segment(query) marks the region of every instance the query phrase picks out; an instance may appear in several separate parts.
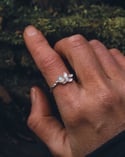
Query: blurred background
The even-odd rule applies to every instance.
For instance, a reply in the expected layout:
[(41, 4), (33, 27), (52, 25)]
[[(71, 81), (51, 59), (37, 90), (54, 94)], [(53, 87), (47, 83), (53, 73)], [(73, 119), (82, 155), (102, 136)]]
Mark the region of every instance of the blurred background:
[(51, 157), (50, 153), (46, 146), (28, 129), (27, 124), (27, 118), (30, 112), (31, 103), (30, 102), (30, 88), (35, 85), (41, 87), (45, 92), (51, 104), (51, 106), (55, 116), (60, 119), (53, 96), (50, 92), (45, 80), (35, 65), (25, 46), (22, 35), (24, 28), (28, 25), (33, 25), (40, 29), (46, 37), (53, 48), (55, 42), (64, 37), (79, 33), (85, 36), (88, 40), (95, 39), (95, 38), (101, 40), (109, 48), (115, 47), (120, 49), (123, 54), (125, 53), (125, 1), (121, 0), (50, 0), (52, 1), (46, 0), (0, 0), (0, 157)]

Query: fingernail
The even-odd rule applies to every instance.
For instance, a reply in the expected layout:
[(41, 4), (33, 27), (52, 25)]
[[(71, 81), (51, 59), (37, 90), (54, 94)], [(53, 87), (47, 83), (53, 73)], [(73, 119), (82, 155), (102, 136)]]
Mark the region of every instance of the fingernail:
[(28, 26), (26, 29), (26, 34), (29, 36), (35, 36), (38, 32), (38, 31), (35, 27), (31, 26)]
[(31, 101), (33, 104), (36, 100), (36, 89), (35, 88), (31, 88)]

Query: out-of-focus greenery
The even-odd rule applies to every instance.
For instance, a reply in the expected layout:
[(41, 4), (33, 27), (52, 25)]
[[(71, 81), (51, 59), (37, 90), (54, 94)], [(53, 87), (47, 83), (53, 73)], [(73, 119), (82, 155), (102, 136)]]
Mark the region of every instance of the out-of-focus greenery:
[[(78, 0), (79, 1), (71, 0), (66, 2), (65, 0), (60, 0), (55, 6), (54, 4), (57, 0), (50, 1), (52, 2), (47, 1), (48, 9), (47, 6), (41, 7), (43, 3), (45, 6), (44, 0), (37, 0), (27, 1), (21, 0), (23, 1), (9, 0), (1, 0), (0, 3), (0, 42), (5, 42), (14, 45), (22, 45), (23, 43), (22, 33), (25, 27), (30, 24), (34, 25), (38, 28), (43, 31), (44, 35), (48, 37), (52, 43), (61, 38), (65, 36), (71, 35), (77, 33), (83, 34), (89, 39), (97, 38), (107, 44), (107, 46), (120, 48), (123, 51), (125, 51), (125, 44), (124, 46), (125, 40), (124, 38), (125, 34), (125, 11), (123, 8), (114, 6), (114, 7), (104, 4), (98, 0), (94, 0), (93, 3)], [(64, 4), (64, 8), (59, 7), (59, 3)], [(101, 4), (97, 6), (97, 2)]]

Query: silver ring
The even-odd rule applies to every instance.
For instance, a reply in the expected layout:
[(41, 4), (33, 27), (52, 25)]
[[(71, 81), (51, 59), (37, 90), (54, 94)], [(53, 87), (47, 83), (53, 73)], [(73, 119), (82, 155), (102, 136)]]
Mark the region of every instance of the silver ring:
[(73, 81), (73, 74), (67, 74), (65, 71), (61, 77), (61, 74), (52, 86), (50, 86), (50, 90), (52, 91), (58, 84), (60, 84), (64, 85)]

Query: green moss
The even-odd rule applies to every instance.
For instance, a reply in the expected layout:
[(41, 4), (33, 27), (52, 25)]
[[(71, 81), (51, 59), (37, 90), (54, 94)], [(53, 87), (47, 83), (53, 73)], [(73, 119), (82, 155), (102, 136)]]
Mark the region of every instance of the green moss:
[(92, 32), (90, 33), (96, 34), (97, 38), (99, 37), (104, 38), (109, 35), (117, 36), (122, 38), (121, 34), (124, 34), (125, 14), (125, 10), (124, 10), (120, 8), (112, 8), (104, 5), (100, 6), (93, 5), (88, 8), (84, 7), (86, 6), (81, 5), (81, 6), (73, 8), (67, 9), (67, 11), (64, 15), (64, 13), (53, 12), (55, 13), (44, 11), (44, 12), (37, 7), (36, 6), (32, 8), (21, 7), (13, 13), (13, 16), (8, 16), (7, 18), (7, 15), (2, 17), (3, 24), (0, 39), (0, 41), (7, 42), (11, 44), (17, 45), (23, 43), (23, 41), (21, 33), (16, 33), (18, 32), (22, 32), (26, 25), (32, 24), (42, 30), (45, 35), (46, 36), (50, 36), (54, 34), (55, 34), (55, 39), (59, 36), (60, 38), (68, 34), (80, 33), (88, 36), (90, 36), (86, 34)]
[[(33, 6), (28, 8), (27, 6), (21, 6), (13, 11), (12, 6), (10, 7), (2, 5), (0, 7), (1, 15), (2, 21), (1, 19), (0, 41), (4, 46), (1, 45), (1, 49), (7, 53), (8, 49), (5, 45), (9, 45), (9, 50), (11, 46), (14, 54), (14, 58), (20, 58), (18, 61), (21, 66), (26, 67), (30, 66), (34, 67), (28, 56), (26, 56), (23, 38), (23, 31), (25, 27), (30, 24), (34, 25), (43, 32), (43, 33), (47, 38), (52, 46), (58, 40), (64, 37), (79, 33), (85, 36), (88, 40), (95, 39), (95, 38), (100, 40), (108, 46), (109, 48), (114, 47), (119, 48), (125, 54), (125, 37), (124, 39), (125, 33), (125, 10), (119, 7), (110, 7), (106, 5), (92, 5), (88, 6), (84, 5), (77, 5), (75, 4), (72, 6), (69, 4), (66, 11), (64, 12), (49, 10), (44, 10), (44, 11), (37, 6)], [(21, 51), (18, 50), (18, 47), (22, 47)]]

